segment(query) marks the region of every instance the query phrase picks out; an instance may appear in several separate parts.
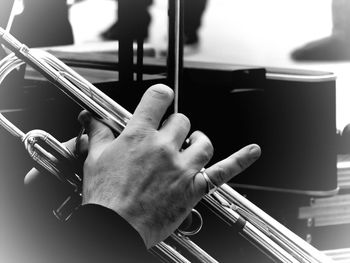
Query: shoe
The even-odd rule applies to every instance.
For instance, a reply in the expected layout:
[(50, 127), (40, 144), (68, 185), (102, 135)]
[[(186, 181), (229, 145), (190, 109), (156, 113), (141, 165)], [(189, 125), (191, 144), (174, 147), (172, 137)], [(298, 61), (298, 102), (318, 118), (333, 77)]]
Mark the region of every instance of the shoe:
[(195, 54), (199, 53), (200, 49), (200, 45), (199, 42), (195, 42), (197, 43), (187, 44), (186, 45), (185, 43), (183, 52), (184, 56), (196, 55)]
[(300, 48), (291, 53), (291, 58), (296, 61), (341, 61), (350, 60), (350, 18), (349, 14), (350, 10), (350, 0), (332, 0), (332, 23), (333, 27), (332, 30), (332, 34), (328, 37), (311, 42)]
[(343, 61), (350, 60), (350, 38), (347, 37), (341, 34), (332, 34), (331, 36), (315, 41), (309, 43), (302, 47), (297, 49), (291, 53), (291, 58), (296, 61)]
[[(101, 33), (101, 38), (105, 40), (119, 40), (121, 36), (120, 32), (120, 27), (118, 23), (119, 22), (116, 22), (105, 31)], [(138, 29), (138, 32), (135, 32), (136, 35), (140, 35), (144, 41), (145, 42), (147, 41), (148, 37), (148, 29), (145, 27), (144, 29), (143, 27)]]
[(105, 31), (101, 33), (101, 37), (105, 40), (118, 40), (120, 36), (119, 33), (119, 28), (118, 23), (115, 23), (111, 26)]
[[(194, 55), (200, 52), (200, 44), (198, 40), (194, 42), (192, 42), (190, 43), (186, 41), (184, 45), (183, 51), (183, 55), (186, 56)], [(159, 56), (162, 57), (167, 57), (168, 53), (168, 50), (164, 48), (159, 51)]]

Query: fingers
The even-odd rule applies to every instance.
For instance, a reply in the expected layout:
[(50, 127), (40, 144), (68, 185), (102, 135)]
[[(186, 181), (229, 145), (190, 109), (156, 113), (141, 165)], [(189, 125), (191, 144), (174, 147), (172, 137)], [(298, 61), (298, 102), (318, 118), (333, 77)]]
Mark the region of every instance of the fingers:
[(191, 163), (194, 167), (194, 168), (199, 170), (202, 168), (209, 162), (213, 155), (213, 147), (209, 139), (206, 135), (199, 131), (194, 131), (191, 135), (188, 139), (189, 139), (190, 146), (185, 149), (182, 153), (184, 159)]
[(190, 122), (188, 118), (185, 115), (177, 113), (178, 114), (173, 114), (168, 118), (159, 131), (160, 131), (160, 135), (163, 136), (170, 137), (177, 147), (180, 150), (185, 140), (190, 129)]
[(67, 148), (73, 155), (78, 155), (78, 156), (87, 154), (88, 148), (88, 139), (86, 135), (82, 135), (79, 139), (79, 146), (78, 150), (76, 146), (77, 142), (77, 138), (76, 137), (69, 140), (63, 143)]
[[(261, 154), (261, 148), (257, 145), (253, 144), (245, 147), (238, 151), (227, 158), (213, 165), (205, 170), (205, 171), (210, 179), (216, 186), (220, 186), (227, 182), (235, 176), (242, 172), (252, 164), (259, 158)], [(202, 193), (206, 193), (207, 189), (207, 183), (202, 175), (199, 172), (195, 177), (195, 187)]]
[(82, 111), (79, 116), (78, 118), (84, 127), (87, 133), (89, 140), (89, 155), (94, 155), (98, 156), (99, 154), (105, 147), (107, 145), (115, 139), (114, 135), (110, 128), (101, 122), (92, 117), (90, 113), (86, 111)]
[(164, 85), (159, 84), (151, 87), (145, 92), (130, 121), (128, 122), (127, 129), (129, 129), (136, 126), (145, 129), (149, 128), (154, 129), (158, 129), (161, 120), (165, 113), (167, 109), (170, 105), (173, 99), (173, 91), (168, 87)]
[(34, 182), (39, 178), (40, 174), (40, 172), (35, 168), (33, 168), (25, 175), (24, 180), (24, 185), (28, 185)]
[[(82, 156), (84, 160), (88, 150), (88, 139), (86, 135), (82, 135), (80, 138), (80, 146), (78, 150), (79, 151), (77, 154), (76, 149), (76, 138), (73, 138), (65, 142), (63, 142), (63, 145), (74, 155)], [(41, 180), (43, 180), (38, 178), (43, 178), (44, 177), (40, 175), (42, 174), (35, 168), (33, 168), (25, 175), (24, 180), (24, 184), (27, 185), (34, 183), (37, 181)]]

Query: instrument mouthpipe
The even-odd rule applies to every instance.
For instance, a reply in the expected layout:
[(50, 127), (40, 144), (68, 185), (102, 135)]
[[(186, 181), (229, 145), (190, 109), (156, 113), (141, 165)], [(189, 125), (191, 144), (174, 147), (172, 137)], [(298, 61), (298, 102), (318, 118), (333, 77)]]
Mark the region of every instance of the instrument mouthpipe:
[[(94, 95), (101, 95), (101, 92), (91, 84), (87, 87), (88, 91), (83, 92), (80, 88), (81, 85), (76, 85), (72, 83), (72, 81), (66, 78), (68, 72), (73, 72), (69, 67), (62, 63), (58, 64), (59, 72), (52, 66), (56, 66), (55, 61), (50, 60), (54, 65), (50, 65), (40, 56), (35, 56), (34, 52), (11, 35), (7, 33), (2, 29), (0, 32), (0, 41), (6, 45), (18, 58), (24, 61), (39, 72), (52, 83), (83, 108), (87, 110), (96, 116), (106, 121), (106, 123), (114, 132), (118, 134), (125, 128), (127, 120), (131, 117), (131, 113), (130, 113), (118, 104), (116, 103), (111, 104), (113, 109), (118, 109), (119, 111), (117, 117), (108, 110), (108, 101), (109, 102), (113, 101), (105, 93), (103, 96), (104, 103), (107, 103), (104, 107), (94, 101)], [(82, 79), (85, 83), (86, 80), (79, 76), (79, 79)], [(46, 52), (42, 54), (46, 54)]]
[[(208, 196), (204, 197), (204, 201), (208, 201), (213, 210), (221, 217), (232, 223), (240, 222), (243, 225), (242, 230), (257, 243), (259, 243), (273, 254), (277, 251), (276, 258), (281, 262), (329, 263), (333, 261), (305, 241), (273, 219), (226, 184), (224, 184), (213, 194), (217, 194), (221, 200), (226, 200), (229, 205), (225, 204), (218, 205), (219, 203)], [(125, 127), (128, 121), (131, 117), (131, 114), (92, 85), (87, 83), (87, 81), (58, 60), (53, 58), (47, 52), (43, 53), (32, 51), (26, 46), (22, 44), (0, 27), (0, 42), (3, 43), (21, 59), (40, 72), (51, 82), (82, 107), (104, 120), (108, 124), (112, 123), (111, 127), (116, 133), (120, 133)], [(240, 219), (241, 215), (227, 206), (234, 204), (244, 209), (247, 213), (255, 216), (258, 220), (249, 221)], [(175, 262), (188, 262), (182, 260), (178, 252), (171, 251), (163, 242), (156, 246), (167, 253), (169, 250), (169, 256), (180, 260)], [(255, 227), (253, 221), (261, 221), (267, 226), (268, 230), (267, 235), (260, 231), (259, 227)], [(1, 61), (0, 66), (5, 68), (4, 72), (7, 72), (6, 68), (18, 61), (14, 60), (10, 63)], [(285, 250), (291, 255), (280, 258), (279, 252)], [(270, 244), (270, 233), (273, 240)], [(290, 256), (297, 258), (290, 260)], [(22, 133), (14, 130), (13, 133)], [(3, 77), (4, 76), (0, 76), (0, 81)], [(273, 244), (278, 243), (277, 247)]]
[[(48, 53), (30, 49), (0, 28), (0, 42), (4, 43), (17, 57), (8, 63), (3, 61), (0, 62), (0, 68), (5, 68), (3, 76), (0, 76), (0, 82), (11, 71), (6, 68), (14, 69), (13, 65), (17, 65), (20, 58), (39, 72), (57, 87), (81, 106), (95, 115), (99, 117), (113, 130), (119, 134), (125, 127), (132, 115), (125, 109), (95, 87), (63, 63), (49, 54)], [(30, 132), (26, 135), (0, 114), (1, 119), (5, 120), (4, 124), (13, 135), (19, 136), (24, 140), (27, 150), (35, 160), (38, 163), (45, 169), (60, 179), (60, 171), (55, 164), (55, 157), (36, 143), (40, 140), (47, 144), (53, 150), (59, 153), (63, 156), (70, 157), (65, 146), (50, 137), (47, 133), (37, 130)], [(173, 248), (162, 241), (152, 249), (163, 259), (165, 258), (171, 262), (189, 263), (189, 261)], [(56, 217), (64, 221), (71, 215), (71, 209), (65, 209), (69, 206), (76, 204), (76, 199), (69, 196), (66, 200), (59, 208), (54, 211)], [(199, 251), (203, 251), (187, 238), (181, 241), (188, 248), (194, 247)], [(200, 261), (203, 253), (189, 252), (197, 256)], [(69, 178), (64, 178), (68, 183), (72, 183)], [(79, 190), (75, 189), (75, 194), (79, 194)], [(15, 56), (9, 55), (8, 59)]]

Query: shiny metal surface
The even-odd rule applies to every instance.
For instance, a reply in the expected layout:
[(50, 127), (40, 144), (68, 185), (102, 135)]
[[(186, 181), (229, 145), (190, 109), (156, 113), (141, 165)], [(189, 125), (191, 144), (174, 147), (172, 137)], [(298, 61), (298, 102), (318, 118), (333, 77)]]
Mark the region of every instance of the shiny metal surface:
[[(223, 218), (229, 224), (239, 224), (242, 234), (266, 251), (276, 262), (300, 262), (311, 263), (332, 262), (332, 260), (279, 223), (226, 184), (224, 184), (215, 192), (204, 197), (203, 202)], [(16, 55), (10, 55), (0, 62), (0, 80), (4, 79), (9, 73), (24, 61), (44, 75), (50, 81), (82, 107), (98, 116), (118, 134), (122, 131), (131, 117), (131, 113), (107, 96), (56, 58), (42, 51), (31, 50), (0, 28), (0, 40)], [(27, 149), (33, 158), (43, 167), (59, 177), (65, 178), (67, 182), (75, 187), (75, 191), (79, 193), (80, 186), (79, 177), (72, 176), (68, 178), (61, 174), (54, 164), (56, 160), (54, 155), (43, 150), (38, 145), (39, 141), (48, 145), (58, 155), (69, 159), (74, 157), (64, 146), (45, 132), (35, 130), (25, 134), (16, 127), (2, 115), (0, 115), (0, 122), (10, 133), (24, 141)], [(185, 236), (174, 233), (172, 237), (192, 254), (201, 262), (218, 262)], [(181, 254), (162, 242), (155, 247), (156, 254), (161, 253), (172, 262), (188, 262)]]

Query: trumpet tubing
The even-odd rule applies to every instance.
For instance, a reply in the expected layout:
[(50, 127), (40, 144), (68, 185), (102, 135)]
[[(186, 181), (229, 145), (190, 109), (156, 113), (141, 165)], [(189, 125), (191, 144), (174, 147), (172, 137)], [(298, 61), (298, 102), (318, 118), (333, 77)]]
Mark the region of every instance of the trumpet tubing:
[[(132, 115), (126, 110), (78, 74), (56, 58), (48, 53), (38, 50), (31, 50), (12, 36), (0, 28), (0, 41), (4, 40), (5, 44), (13, 53), (9, 55), (0, 62), (0, 84), (8, 74), (25, 62), (42, 74), (52, 83), (79, 105), (97, 116), (118, 135), (125, 127)], [(62, 173), (57, 166), (58, 159), (67, 159), (72, 161), (74, 157), (66, 147), (46, 132), (39, 130), (30, 131), (26, 134), (8, 120), (4, 115), (0, 113), (0, 124), (13, 135), (23, 141), (28, 152), (34, 161), (38, 163), (41, 167), (69, 185), (73, 187), (73, 193), (62, 204), (59, 208), (54, 210), (56, 217), (61, 220), (67, 220), (73, 212), (80, 201), (82, 181), (80, 175), (68, 173)], [(164, 242), (161, 242), (152, 249), (152, 253), (158, 255), (161, 260), (168, 262), (174, 262), (185, 263), (190, 262), (176, 250)], [(179, 234), (181, 236), (172, 236), (178, 244), (184, 246), (201, 262), (207, 262), (218, 263), (213, 258), (193, 242)], [(38, 144), (39, 140), (45, 142), (56, 154), (56, 156), (46, 151)]]
[[(264, 249), (268, 254), (278, 262), (328, 263), (332, 260), (272, 218), (242, 196), (225, 183), (212, 194), (204, 196), (202, 202), (230, 224), (238, 224), (242, 234)], [(124, 129), (132, 115), (125, 109), (55, 57), (45, 52), (30, 49), (0, 28), (0, 40), (13, 52), (0, 62), (0, 83), (13, 70), (24, 62), (40, 72), (51, 82), (83, 108), (101, 118), (117, 135)], [(41, 131), (32, 131), (25, 134), (0, 114), (0, 124), (13, 135), (23, 140), (28, 151), (34, 160), (62, 180), (73, 186), (75, 193), (79, 195), (81, 191), (81, 177), (74, 173), (70, 176), (62, 175), (56, 165), (58, 159), (75, 159), (67, 148), (49, 135)], [(180, 233), (173, 233), (172, 239), (191, 253), (201, 262), (218, 262), (185, 236)], [(170, 262), (190, 262), (166, 243), (162, 242), (152, 250), (163, 260)], [(51, 147), (55, 153), (54, 155), (45, 151), (38, 145), (38, 141), (42, 141)], [(65, 202), (58, 210), (57, 214), (67, 216), (64, 211)]]

